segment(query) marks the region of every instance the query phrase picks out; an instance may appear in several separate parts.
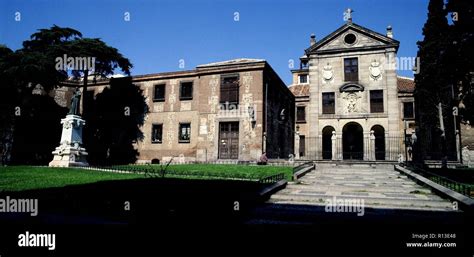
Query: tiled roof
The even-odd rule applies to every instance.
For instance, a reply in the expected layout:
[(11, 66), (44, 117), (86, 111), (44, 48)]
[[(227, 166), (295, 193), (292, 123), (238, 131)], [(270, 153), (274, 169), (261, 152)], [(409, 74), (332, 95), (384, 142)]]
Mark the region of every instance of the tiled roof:
[(289, 87), (289, 89), (293, 94), (293, 95), (297, 97), (300, 96), (309, 96), (309, 84), (297, 84)]
[(413, 92), (415, 88), (415, 84), (414, 79), (405, 77), (397, 76), (397, 83), (398, 91), (401, 92)]

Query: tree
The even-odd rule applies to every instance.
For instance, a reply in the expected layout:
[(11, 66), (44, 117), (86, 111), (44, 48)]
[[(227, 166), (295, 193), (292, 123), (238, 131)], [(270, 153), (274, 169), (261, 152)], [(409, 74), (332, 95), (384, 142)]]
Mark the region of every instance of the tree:
[[(454, 126), (452, 112), (452, 76), (450, 72), (450, 62), (452, 58), (449, 48), (452, 41), (450, 35), (443, 0), (430, 0), (428, 8), (428, 18), (423, 28), (424, 39), (417, 43), (419, 48), (418, 55), (420, 63), (420, 70), (415, 76), (415, 83), (416, 87), (414, 92), (416, 108), (416, 116), (418, 127), (422, 128), (417, 131), (418, 139), (416, 157), (420, 160), (426, 158), (438, 159), (443, 158), (449, 153), (451, 158), (454, 158), (456, 152), (454, 130)], [(438, 114), (438, 104), (441, 103), (445, 132), (440, 130), (441, 125)]]
[(144, 136), (140, 128), (143, 126), (146, 115), (149, 111), (143, 91), (140, 87), (132, 83), (131, 77), (115, 78), (110, 80), (110, 87), (105, 87), (103, 91), (96, 95), (96, 99), (90, 102), (90, 111), (87, 116), (88, 125), (86, 126), (84, 138), (88, 146), (89, 156), (89, 163), (97, 165), (124, 164), (133, 163), (137, 160), (138, 152), (134, 147), (134, 143), (143, 140)]
[[(83, 38), (80, 32), (71, 28), (63, 28), (55, 25), (48, 29), (42, 29), (31, 35), (30, 39), (23, 42), (23, 48), (19, 49), (14, 52), (3, 46), (0, 47), (0, 67), (2, 96), (9, 101), (2, 105), (2, 118), (5, 117), (1, 127), (2, 132), (0, 149), (1, 159), (3, 166), (8, 162), (12, 145), (14, 141), (12, 134), (19, 135), (15, 132), (15, 108), (28, 109), (24, 100), (30, 99), (33, 89), (39, 84), (47, 94), (53, 89), (61, 85), (71, 77), (77, 80), (81, 77), (87, 78), (83, 80), (84, 92), (87, 91), (88, 76), (89, 70), (69, 70), (57, 69), (56, 62), (57, 58), (66, 55), (72, 57), (95, 57), (95, 64), (94, 76), (105, 77), (113, 73), (118, 67), (129, 76), (132, 65), (129, 60), (121, 55), (117, 49), (109, 46), (99, 39)], [(59, 124), (59, 119), (55, 122)]]
[(472, 83), (474, 68), (474, 48), (472, 47), (474, 44), (474, 2), (469, 0), (449, 0), (446, 7), (452, 18), (453, 24), (450, 28), (453, 44), (451, 45), (449, 50), (453, 53), (452, 56), (452, 73), (455, 79), (453, 80), (459, 92), (459, 99), (460, 114), (463, 120), (467, 122), (468, 120), (472, 125), (474, 121), (474, 89)]

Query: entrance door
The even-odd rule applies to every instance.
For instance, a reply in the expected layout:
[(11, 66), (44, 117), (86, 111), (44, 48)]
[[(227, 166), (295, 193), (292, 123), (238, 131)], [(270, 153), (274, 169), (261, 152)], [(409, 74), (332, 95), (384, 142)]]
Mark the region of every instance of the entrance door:
[(363, 149), (363, 129), (359, 124), (354, 122), (350, 122), (343, 127), (343, 159), (348, 160), (354, 159), (357, 160), (362, 160), (364, 154)]
[(385, 160), (385, 153), (386, 155), (385, 146), (385, 132), (383, 127), (379, 125), (374, 125), (371, 130), (375, 131), (374, 132), (375, 140), (375, 154), (376, 160)]
[(220, 122), (219, 135), (219, 159), (238, 159), (239, 155), (238, 151), (239, 147), (239, 122)]
[(324, 160), (331, 160), (332, 158), (332, 132), (336, 130), (334, 128), (330, 126), (326, 126), (322, 131), (322, 156)]

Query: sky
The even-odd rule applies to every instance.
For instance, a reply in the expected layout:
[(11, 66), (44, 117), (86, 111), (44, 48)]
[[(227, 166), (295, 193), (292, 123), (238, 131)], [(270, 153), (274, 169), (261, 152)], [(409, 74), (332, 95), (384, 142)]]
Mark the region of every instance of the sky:
[[(21, 48), (23, 41), (40, 28), (49, 28), (54, 24), (79, 30), (84, 37), (100, 38), (109, 45), (116, 48), (133, 63), (132, 75), (194, 69), (196, 65), (238, 58), (248, 58), (265, 59), (279, 75), (286, 84), (291, 84), (291, 59), (297, 68), (299, 64), (299, 59), (309, 45), (310, 34), (314, 33), (318, 41), (344, 24), (343, 13), (347, 8), (354, 9), (353, 22), (385, 35), (387, 25), (393, 26), (394, 38), (400, 41), (398, 57), (415, 57), (417, 52), (416, 42), (423, 39), (422, 29), (427, 17), (428, 0), (221, 0), (98, 0), (34, 0), (28, 1), (0, 0), (0, 44), (4, 44), (14, 50)], [(397, 71), (402, 76), (414, 77), (412, 71)]]

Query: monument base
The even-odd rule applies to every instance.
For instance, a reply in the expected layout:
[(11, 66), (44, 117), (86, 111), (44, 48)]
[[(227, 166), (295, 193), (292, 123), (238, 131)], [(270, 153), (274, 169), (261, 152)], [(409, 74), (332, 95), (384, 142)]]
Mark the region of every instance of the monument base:
[(85, 148), (81, 147), (82, 143), (82, 128), (85, 124), (85, 121), (79, 116), (70, 114), (66, 116), (66, 118), (61, 120), (63, 127), (60, 145), (52, 152), (54, 156), (52, 161), (49, 164), (50, 167), (80, 167), (89, 166), (86, 159), (87, 153)]

